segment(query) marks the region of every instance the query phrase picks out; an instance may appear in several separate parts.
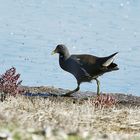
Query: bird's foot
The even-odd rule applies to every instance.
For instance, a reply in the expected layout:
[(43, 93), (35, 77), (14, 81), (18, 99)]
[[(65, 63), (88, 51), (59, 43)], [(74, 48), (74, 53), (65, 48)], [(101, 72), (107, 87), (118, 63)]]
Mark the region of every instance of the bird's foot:
[(97, 92), (97, 96), (100, 96), (102, 94), (99, 92)]
[(72, 95), (68, 94), (63, 94), (60, 96), (65, 97), (70, 97)]

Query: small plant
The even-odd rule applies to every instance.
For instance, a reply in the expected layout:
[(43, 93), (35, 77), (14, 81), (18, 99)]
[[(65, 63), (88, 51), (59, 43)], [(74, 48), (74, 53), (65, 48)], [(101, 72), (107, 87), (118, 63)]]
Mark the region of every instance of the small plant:
[(111, 107), (115, 105), (116, 105), (117, 101), (117, 100), (114, 96), (106, 94), (101, 94), (103, 95), (100, 95), (95, 98), (90, 100), (91, 104), (95, 105), (95, 107), (102, 107), (100, 108), (107, 107)]
[(16, 74), (16, 68), (13, 67), (11, 68), (5, 72), (5, 73), (0, 76), (0, 91), (1, 95), (0, 93), (1, 97), (0, 97), (1, 99), (0, 100), (3, 101), (6, 97), (7, 94), (14, 96), (17, 94), (19, 94), (23, 93), (23, 91), (20, 86), (22, 82), (21, 79), (19, 82), (20, 74)]

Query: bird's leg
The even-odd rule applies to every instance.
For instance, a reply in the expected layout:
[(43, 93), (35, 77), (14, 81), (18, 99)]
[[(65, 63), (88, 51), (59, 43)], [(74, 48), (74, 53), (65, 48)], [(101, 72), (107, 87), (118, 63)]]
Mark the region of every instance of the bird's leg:
[(76, 89), (75, 89), (72, 91), (70, 91), (65, 94), (59, 95), (51, 93), (50, 94), (50, 95), (55, 97), (62, 96), (67, 97), (74, 93), (75, 92), (77, 92), (80, 88), (80, 84), (78, 84)]
[(96, 79), (97, 87), (97, 94), (99, 97), (100, 93), (100, 82), (96, 77), (95, 81)]
[(69, 92), (63, 95), (60, 96), (69, 96), (75, 92), (77, 92), (80, 88), (80, 84), (78, 84), (77, 88), (72, 91)]

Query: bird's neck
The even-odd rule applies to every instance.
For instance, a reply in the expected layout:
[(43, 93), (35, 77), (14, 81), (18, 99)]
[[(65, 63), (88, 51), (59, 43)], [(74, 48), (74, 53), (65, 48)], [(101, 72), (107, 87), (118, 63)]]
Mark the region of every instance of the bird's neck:
[(68, 55), (60, 54), (59, 55), (59, 63), (60, 67), (64, 70), (67, 70), (66, 63), (68, 59), (70, 56), (71, 55), (66, 54)]
[(61, 61), (67, 60), (70, 56), (69, 52), (67, 52), (64, 54), (60, 53), (59, 56), (59, 60), (63, 60)]

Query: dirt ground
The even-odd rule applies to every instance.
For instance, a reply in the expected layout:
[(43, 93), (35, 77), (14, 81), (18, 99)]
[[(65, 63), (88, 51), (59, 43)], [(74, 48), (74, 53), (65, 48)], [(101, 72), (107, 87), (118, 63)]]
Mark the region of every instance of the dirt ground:
[(26, 94), (22, 96), (20, 95), (13, 97), (7, 97), (5, 101), (0, 102), (0, 140), (5, 136), (6, 139), (11, 138), (11, 139), (40, 140), (52, 139), (61, 140), (98, 140), (106, 139), (113, 140), (140, 140), (140, 97), (130, 95), (120, 94), (109, 94), (117, 99), (117, 103), (110, 107), (105, 108), (95, 107), (91, 101), (96, 95), (95, 93), (87, 92), (80, 92), (76, 93), (71, 97), (59, 97), (61, 96), (53, 97), (48, 94), (50, 93), (61, 94), (66, 92), (68, 90), (61, 89), (57, 89), (53, 87), (22, 87), (26, 90)]
[[(35, 94), (39, 96), (47, 97), (51, 95), (48, 94), (54, 93), (52, 94), (60, 95), (65, 93), (69, 91), (70, 90), (67, 90), (59, 88), (50, 87), (46, 86), (45, 88), (45, 86), (37, 87), (25, 87), (24, 85), (23, 89), (28, 93)], [(118, 100), (118, 104), (121, 106), (122, 105), (129, 107), (131, 106), (135, 106), (139, 107), (140, 105), (140, 96), (135, 96), (131, 94), (127, 95), (128, 94), (114, 93), (100, 93), (102, 94), (106, 94), (113, 95), (113, 97), (114, 97)], [(90, 91), (82, 92), (80, 91), (75, 93), (70, 97), (68, 98), (79, 99), (86, 99), (90, 98), (97, 95), (96, 94), (95, 92), (88, 92)], [(29, 95), (31, 94), (26, 94)]]

